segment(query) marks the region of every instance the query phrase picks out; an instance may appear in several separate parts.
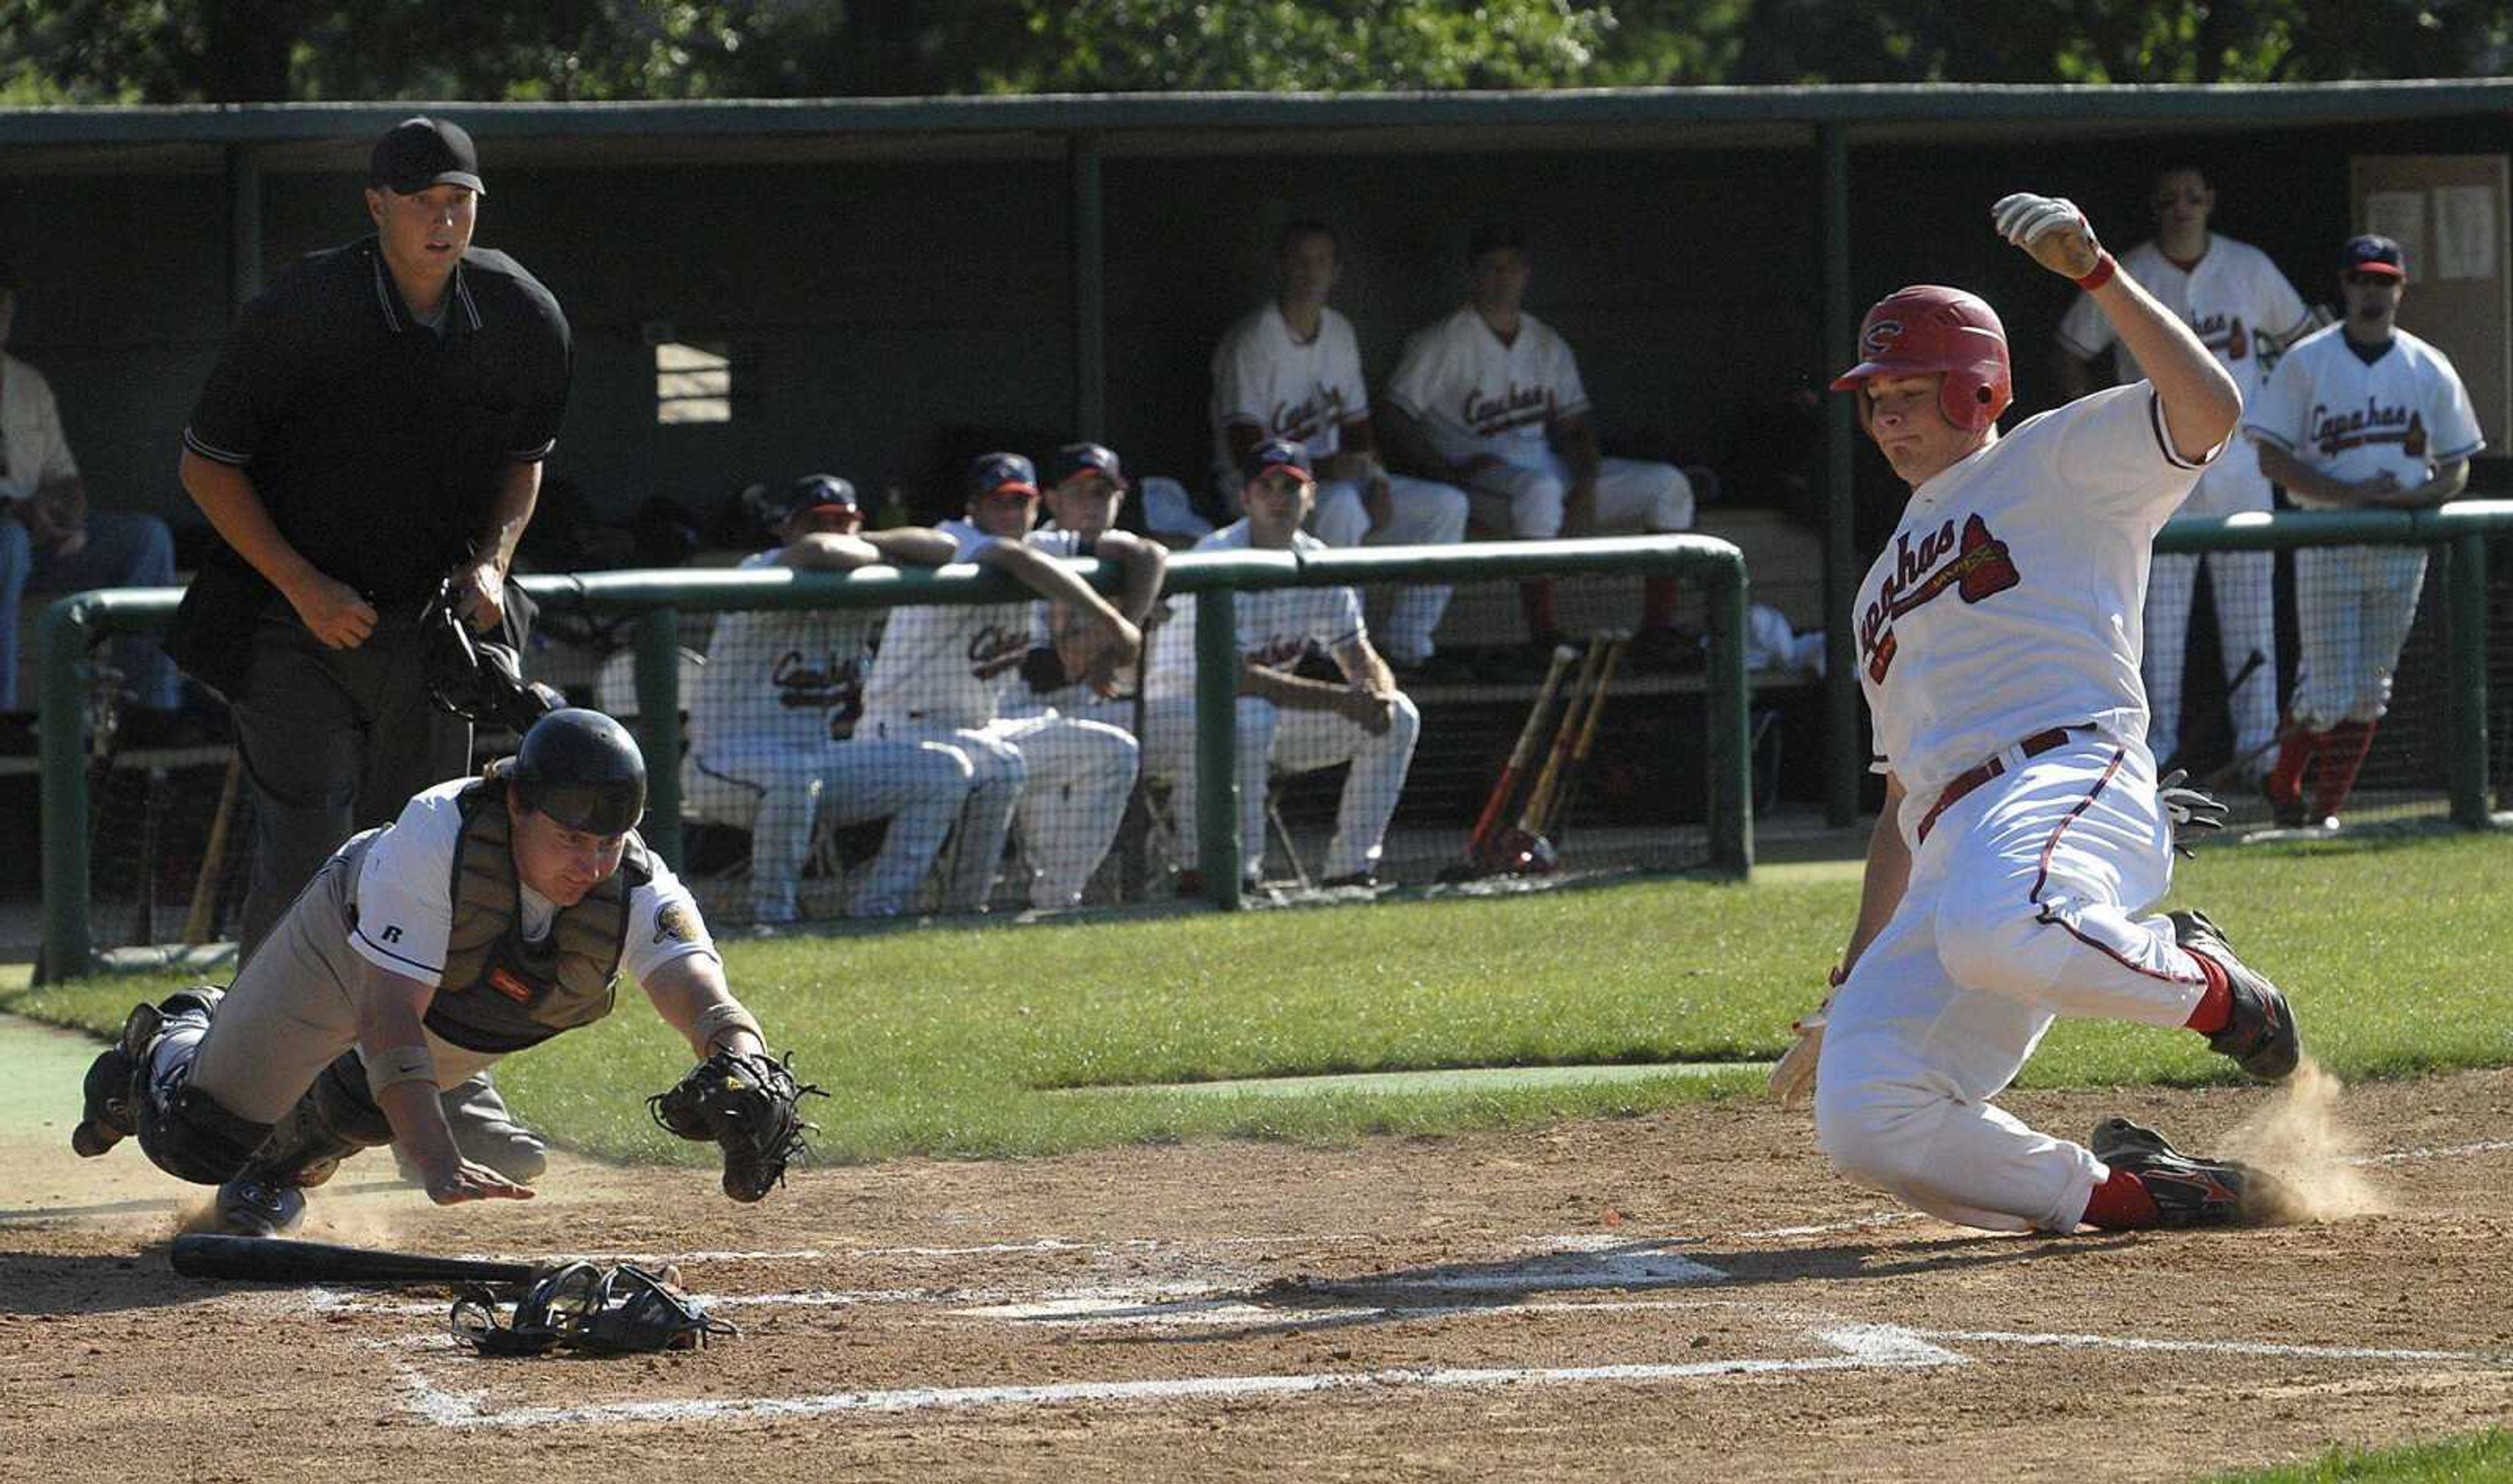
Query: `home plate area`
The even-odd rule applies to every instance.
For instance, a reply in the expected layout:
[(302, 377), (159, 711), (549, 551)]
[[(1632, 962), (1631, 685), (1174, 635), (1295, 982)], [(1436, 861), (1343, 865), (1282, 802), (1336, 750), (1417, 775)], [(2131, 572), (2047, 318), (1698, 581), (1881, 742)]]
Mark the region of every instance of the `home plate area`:
[[(1763, 1251), (1607, 1234), (1529, 1237), (1491, 1259), (1373, 1271), (1336, 1255), (1375, 1243), (1240, 1239), (1234, 1253), (1145, 1241), (1097, 1248), (1051, 1239), (958, 1250), (616, 1255), (677, 1263), (689, 1288), (745, 1334), (706, 1352), (613, 1366), (481, 1361), (440, 1330), (364, 1344), (388, 1354), (400, 1404), (412, 1417), (448, 1429), (591, 1428), (1052, 1409), (1155, 1409), (1213, 1404), (1281, 1408), (1354, 1402), (1393, 1408), (1442, 1392), (1736, 1386), (1856, 1372), (1872, 1381), (1920, 1372), (2041, 1372), (2047, 1357), (2106, 1354), (2212, 1386), (2248, 1374), (2267, 1385), (2317, 1385), (2446, 1374), (2513, 1378), (2513, 1345), (2500, 1350), (2240, 1338), (2236, 1315), (2205, 1336), (1884, 1321), (1804, 1302), (1824, 1268), (1869, 1267), (1869, 1252), (1825, 1241), (1843, 1233), (1819, 1227), (1751, 1235)], [(1913, 1246), (1914, 1270), (2008, 1269), (2029, 1251), (2056, 1264), (2062, 1244), (1961, 1238)], [(391, 1297), (319, 1293), (311, 1305), (334, 1323), (351, 1313), (426, 1326), (439, 1307)], [(801, 1270), (889, 1270), (903, 1278), (923, 1268), (922, 1283), (791, 1292), (753, 1285)], [(1277, 1265), (1270, 1249), (1298, 1249), (1295, 1274), (1250, 1281), (1250, 1271)], [(1886, 1213), (1841, 1225), (1852, 1233), (1907, 1224), (1907, 1217)], [(1037, 1282), (1040, 1260), (1084, 1280), (1056, 1287)], [(914, 1356), (912, 1369), (857, 1359)]]

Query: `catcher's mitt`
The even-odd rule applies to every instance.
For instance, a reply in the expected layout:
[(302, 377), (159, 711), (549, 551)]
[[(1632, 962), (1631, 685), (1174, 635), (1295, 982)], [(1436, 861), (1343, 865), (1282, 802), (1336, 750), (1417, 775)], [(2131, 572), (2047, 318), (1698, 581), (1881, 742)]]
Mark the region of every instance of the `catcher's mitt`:
[[(677, 1285), (671, 1268), (660, 1275), (630, 1263), (605, 1269), (583, 1261), (555, 1266), (520, 1292), (474, 1283), (459, 1290), (449, 1322), (453, 1333), (488, 1356), (535, 1356), (562, 1347), (601, 1354), (622, 1354), (703, 1347), (709, 1338), (738, 1335), (733, 1323), (709, 1316)], [(499, 1309), (510, 1304), (511, 1311), (501, 1324)]]
[(715, 1141), (724, 1152), (723, 1190), (737, 1201), (755, 1202), (782, 1181), (787, 1161), (806, 1152), (804, 1133), (814, 1127), (800, 1117), (797, 1105), (803, 1096), (828, 1096), (818, 1086), (798, 1083), (790, 1071), (791, 1053), (780, 1061), (764, 1054), (738, 1055), (720, 1047), (672, 1088), (649, 1099), (650, 1110), (658, 1126), (687, 1141)]

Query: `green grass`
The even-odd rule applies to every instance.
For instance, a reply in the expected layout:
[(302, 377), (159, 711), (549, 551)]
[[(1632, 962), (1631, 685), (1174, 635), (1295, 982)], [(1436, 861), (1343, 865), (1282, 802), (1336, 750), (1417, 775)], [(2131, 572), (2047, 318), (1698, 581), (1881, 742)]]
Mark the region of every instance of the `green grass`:
[[(1760, 1059), (1780, 1050), (1790, 1019), (1815, 1001), (1855, 908), (1855, 881), (1801, 878), (1743, 887), (1679, 879), (1492, 901), (1386, 902), (1372, 906), (727, 943), (733, 983), (804, 1073), (837, 1095), (813, 1106), (826, 1157), (991, 1156), (1217, 1135), (1336, 1142), (1369, 1133), (1433, 1133), (1632, 1112), (1759, 1088), (1760, 1070), (1607, 1084), (1309, 1098), (1183, 1096), (1055, 1097), (1056, 1087), (1457, 1066)], [(2248, 954), (2293, 991), (2314, 1054), (2349, 1079), (2513, 1063), (2513, 837), (2432, 836), (2216, 850), (2184, 868), (2178, 900), (2207, 905)], [(566, 1143), (608, 1155), (703, 1160), (647, 1124), (642, 1100), (680, 1074), (689, 1054), (632, 991), (610, 1020), (514, 1059), (499, 1074), (521, 1108)], [(2025, 1075), (2036, 1086), (2229, 1082), (2232, 1070), (2187, 1033), (2109, 1023), (2062, 1023)], [(106, 978), (0, 997), (0, 1008), (106, 1032), (149, 982)]]
[(2513, 1479), (2513, 1433), (2493, 1429), (2448, 1440), (2373, 1451), (2341, 1448), (2308, 1463), (2211, 1476), (2210, 1484), (2487, 1484)]

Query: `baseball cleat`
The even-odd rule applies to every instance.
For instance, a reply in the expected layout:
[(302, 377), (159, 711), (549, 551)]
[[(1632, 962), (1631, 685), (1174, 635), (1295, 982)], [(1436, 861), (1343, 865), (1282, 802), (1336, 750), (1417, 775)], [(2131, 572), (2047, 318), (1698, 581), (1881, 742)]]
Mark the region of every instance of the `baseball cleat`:
[(2306, 1207), (2289, 1186), (2262, 1171), (2235, 1161), (2203, 1159), (2177, 1151), (2159, 1132), (2116, 1115), (2097, 1125), (2089, 1143), (2094, 1156), (2115, 1172), (2133, 1175), (2140, 1182), (2157, 1208), (2157, 1227), (2272, 1224), (2298, 1220)]
[(2285, 993), (2237, 958), (2219, 930), (2202, 911), (2184, 910), (2168, 913), (2180, 947), (2218, 966), (2227, 978), (2232, 1003), (2230, 1018), (2225, 1027), (2208, 1038), (2211, 1050), (2233, 1060), (2249, 1074), (2266, 1081), (2281, 1081), (2294, 1071), (2300, 1057), (2299, 1032)]
[(137, 1132), (136, 1084), (146, 1063), (148, 1051), (162, 1027), (163, 1017), (157, 1006), (143, 1002), (131, 1010), (113, 1045), (96, 1057), (84, 1078), (82, 1119), (72, 1132), (72, 1148), (80, 1157), (97, 1158)]
[(263, 1171), (248, 1168), (219, 1186), (214, 1203), (219, 1231), (226, 1234), (252, 1236), (279, 1236), (295, 1229), (302, 1223), (306, 1202), (301, 1189), (276, 1181)]

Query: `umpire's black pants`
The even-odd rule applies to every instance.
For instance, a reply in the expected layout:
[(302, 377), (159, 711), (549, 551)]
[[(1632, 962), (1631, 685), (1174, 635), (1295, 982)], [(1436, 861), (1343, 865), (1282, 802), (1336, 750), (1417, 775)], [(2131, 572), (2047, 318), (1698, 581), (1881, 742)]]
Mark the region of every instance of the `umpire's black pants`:
[(255, 848), (250, 887), (239, 933), (239, 958), (249, 957), (332, 852), (356, 830), (391, 822), (414, 793), (469, 772), (470, 723), (434, 705), (425, 692), (415, 606), (381, 612), (374, 634), (356, 649), (327, 649), (282, 602), (260, 617), (245, 680), (231, 701), (239, 749), (253, 789)]

